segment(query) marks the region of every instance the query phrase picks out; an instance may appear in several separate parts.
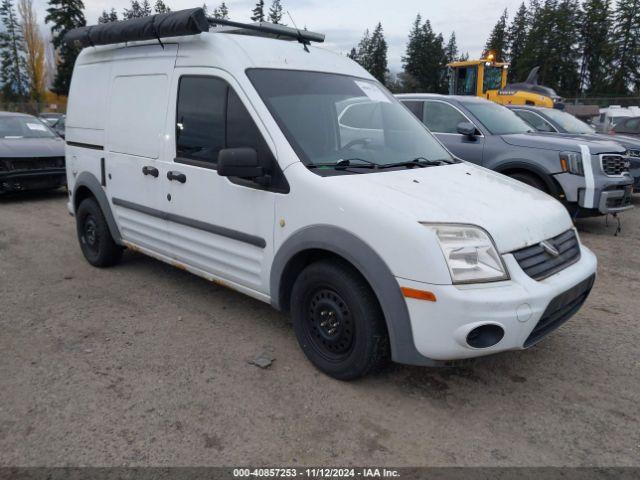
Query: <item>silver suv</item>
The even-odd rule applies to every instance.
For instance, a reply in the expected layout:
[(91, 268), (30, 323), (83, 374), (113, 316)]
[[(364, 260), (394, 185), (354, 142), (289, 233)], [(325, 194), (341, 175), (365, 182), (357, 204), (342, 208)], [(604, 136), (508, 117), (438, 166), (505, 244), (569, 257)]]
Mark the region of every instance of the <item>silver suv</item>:
[(629, 162), (624, 148), (615, 142), (565, 138), (535, 133), (532, 127), (507, 108), (490, 101), (475, 97), (449, 96), (430, 94), (408, 94), (397, 96), (454, 155), (462, 159), (502, 173), (539, 189), (561, 200), (574, 215), (589, 216), (616, 213), (632, 208), (631, 199), (633, 180), (629, 173)]

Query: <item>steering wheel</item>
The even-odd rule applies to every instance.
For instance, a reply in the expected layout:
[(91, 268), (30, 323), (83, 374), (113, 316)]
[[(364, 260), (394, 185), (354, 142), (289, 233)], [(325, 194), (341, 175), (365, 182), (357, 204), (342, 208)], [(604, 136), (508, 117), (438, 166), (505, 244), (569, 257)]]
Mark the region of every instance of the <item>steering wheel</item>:
[(370, 138), (359, 138), (351, 141), (344, 145), (341, 149), (342, 150), (350, 149), (354, 146), (359, 145), (365, 146), (371, 143), (372, 139)]

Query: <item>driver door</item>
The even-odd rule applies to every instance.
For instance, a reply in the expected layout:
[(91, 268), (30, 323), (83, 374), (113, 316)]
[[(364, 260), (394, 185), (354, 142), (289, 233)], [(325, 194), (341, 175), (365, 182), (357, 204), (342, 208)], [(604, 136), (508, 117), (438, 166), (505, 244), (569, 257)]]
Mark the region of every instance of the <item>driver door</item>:
[(274, 203), (277, 193), (248, 181), (239, 181), (218, 175), (217, 168), (218, 153), (222, 148), (250, 147), (256, 149), (260, 162), (275, 162), (275, 151), (273, 143), (251, 110), (232, 77), (219, 70), (190, 68), (183, 71), (177, 68), (172, 87), (173, 101), (167, 130), (172, 135), (171, 146), (164, 159), (164, 209), (168, 221), (169, 239), (177, 262), (215, 280), (222, 281), (250, 295), (263, 299), (267, 298), (269, 281), (268, 275), (273, 253)]

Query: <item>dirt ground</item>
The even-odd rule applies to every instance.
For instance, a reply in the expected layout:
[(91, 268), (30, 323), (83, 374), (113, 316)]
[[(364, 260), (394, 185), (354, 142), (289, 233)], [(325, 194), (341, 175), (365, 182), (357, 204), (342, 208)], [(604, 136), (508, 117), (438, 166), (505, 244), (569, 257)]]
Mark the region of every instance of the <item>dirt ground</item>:
[[(76, 242), (74, 220), (66, 211), (64, 193), (0, 198), (0, 466), (122, 465), (334, 465), (444, 466), (449, 465), (524, 466), (542, 465), (599, 466), (640, 466), (640, 195), (635, 198), (636, 209), (623, 215), (621, 235), (614, 236), (615, 222), (601, 218), (578, 221), (582, 239), (599, 257), (599, 276), (588, 303), (569, 323), (532, 349), (481, 359), (462, 369), (432, 369), (392, 365), (380, 375), (345, 384), (322, 375), (309, 364), (298, 347), (288, 319), (269, 306), (139, 254), (127, 252), (120, 266), (102, 270), (91, 267), (84, 259)], [(263, 370), (247, 362), (263, 352), (276, 357), (271, 367)]]

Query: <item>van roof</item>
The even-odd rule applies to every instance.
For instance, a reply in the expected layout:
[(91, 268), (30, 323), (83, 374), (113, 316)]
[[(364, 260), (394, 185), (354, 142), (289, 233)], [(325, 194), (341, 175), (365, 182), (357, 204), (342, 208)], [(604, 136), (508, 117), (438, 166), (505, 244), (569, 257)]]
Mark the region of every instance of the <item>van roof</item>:
[[(342, 74), (372, 79), (371, 75), (357, 63), (342, 55), (312, 45), (308, 45), (308, 51), (298, 42), (287, 42), (277, 39), (245, 35), (235, 35), (216, 31), (194, 35), (161, 39), (163, 46), (156, 40), (144, 41), (84, 48), (77, 60), (78, 65), (115, 62), (136, 58), (147, 59), (154, 56), (165, 57), (169, 55), (176, 55), (176, 67), (210, 67), (223, 69), (237, 75), (249, 68), (265, 68), (316, 71)], [(175, 45), (174, 49), (164, 47)]]

